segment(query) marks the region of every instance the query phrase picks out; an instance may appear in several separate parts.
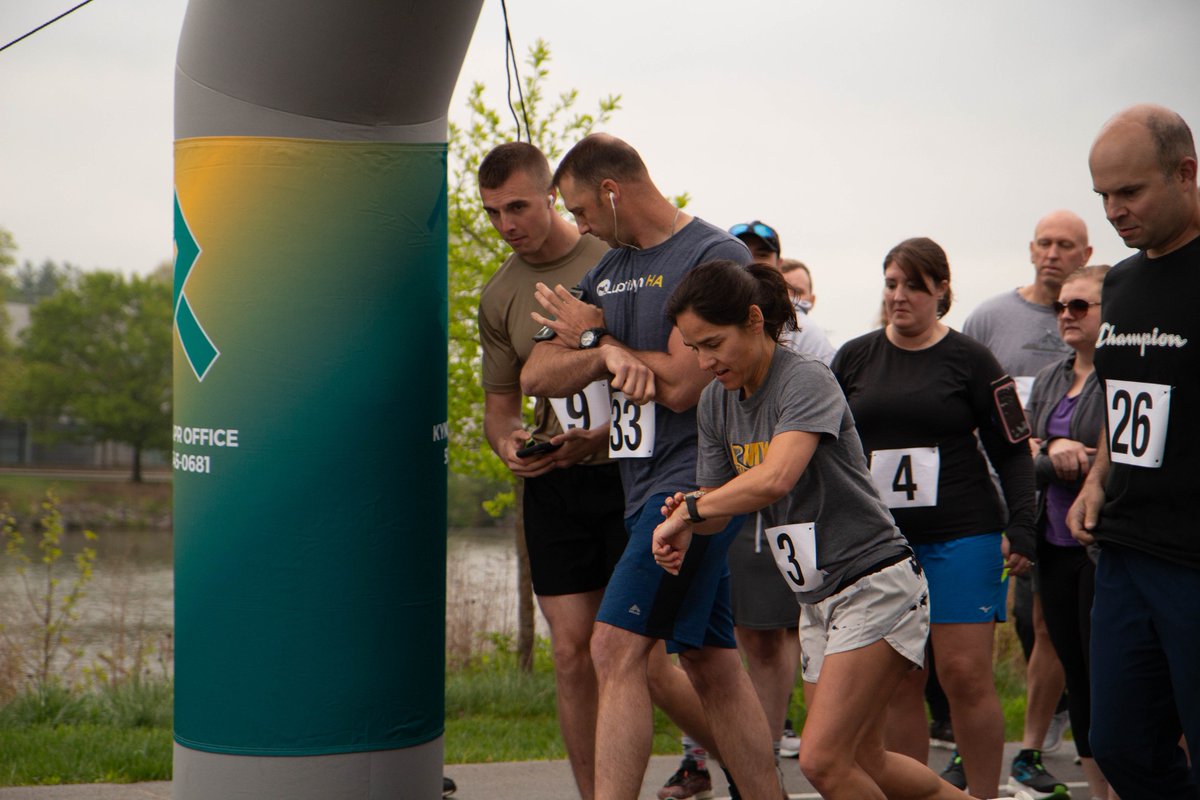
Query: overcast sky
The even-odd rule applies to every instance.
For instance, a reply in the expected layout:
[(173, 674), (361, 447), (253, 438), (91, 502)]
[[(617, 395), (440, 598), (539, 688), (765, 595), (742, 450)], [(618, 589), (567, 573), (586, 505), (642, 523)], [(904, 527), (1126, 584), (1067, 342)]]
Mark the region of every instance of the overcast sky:
[[(1092, 231), (1093, 263), (1113, 263), (1129, 253), (1104, 219), (1087, 170), (1086, 153), (1100, 125), (1118, 109), (1147, 100), (1173, 107), (1200, 130), (1199, 2), (1184, 0), (1133, 3), (1104, 0), (969, 2), (954, 0), (717, 3), (616, 0), (591, 4), (509, 0), (511, 32), (521, 55), (539, 36), (551, 44), (551, 88), (579, 88), (583, 110), (610, 93), (623, 95), (622, 106), (607, 129), (638, 147), (663, 192), (691, 194), (690, 211), (722, 227), (758, 217), (780, 230), (785, 255), (805, 260), (814, 271), (818, 301), (814, 316), (839, 341), (868, 328), (878, 303), (882, 254), (904, 237), (927, 234), (943, 245), (950, 257), (956, 301), (948, 321), (955, 327), (979, 300), (1029, 280), (1028, 244), (1037, 218), (1061, 206), (1080, 212)], [(20, 259), (69, 261), (85, 267), (147, 273), (172, 255), (171, 221), (173, 65), (186, 0), (95, 0), (89, 6), (0, 55), (0, 225), (16, 236)], [(494, 89), (492, 104), (503, 103), (503, 29), (498, 0), (486, 0), (450, 111), (451, 119), (465, 119), (464, 90), (477, 79)], [(0, 0), (0, 45), (73, 5), (75, 0)]]

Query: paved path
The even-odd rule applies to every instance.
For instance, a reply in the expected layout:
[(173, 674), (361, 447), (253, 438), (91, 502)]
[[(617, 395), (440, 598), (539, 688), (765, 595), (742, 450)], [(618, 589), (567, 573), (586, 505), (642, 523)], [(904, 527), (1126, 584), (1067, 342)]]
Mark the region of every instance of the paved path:
[[(454, 800), (559, 800), (575, 796), (570, 770), (566, 761), (449, 765), (445, 771), (459, 786)], [(45, 787), (24, 787), (0, 788), (0, 800), (170, 800), (171, 782), (133, 784), (99, 784)], [(1072, 800), (1089, 800), (1080, 768), (1074, 763), (1074, 747), (1065, 741), (1059, 752), (1043, 757), (1047, 768), (1070, 786)], [(676, 767), (679, 759), (668, 756), (656, 756), (651, 761), (639, 800), (655, 800), (655, 792)], [(795, 759), (784, 759), (783, 766), (786, 786), (793, 800), (814, 800), (818, 797), (801, 774)], [(949, 752), (935, 748), (931, 752), (931, 765), (939, 772), (949, 758)], [(725, 782), (717, 769), (713, 774), (714, 789), (718, 798), (727, 797)], [(1006, 748), (1006, 765), (1010, 762), (1018, 747), (1011, 742)]]

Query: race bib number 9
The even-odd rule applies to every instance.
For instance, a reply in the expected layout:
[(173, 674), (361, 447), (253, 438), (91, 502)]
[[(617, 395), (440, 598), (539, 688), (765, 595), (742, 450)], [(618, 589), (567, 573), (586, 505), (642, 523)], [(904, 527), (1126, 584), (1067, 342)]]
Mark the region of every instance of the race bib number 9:
[(611, 458), (650, 458), (654, 451), (655, 421), (655, 403), (651, 401), (639, 406), (622, 392), (613, 392), (611, 399), (611, 415), (610, 419), (609, 454)]
[(1110, 461), (1117, 463), (1150, 468), (1160, 468), (1165, 447), (1170, 404), (1171, 387), (1166, 385), (1115, 380), (1106, 380), (1106, 387)]
[(823, 577), (817, 566), (817, 553), (814, 523), (798, 523), (767, 528), (765, 532), (779, 571), (794, 592), (805, 592), (817, 590), (823, 582)]
[(564, 398), (550, 398), (549, 401), (564, 431), (575, 428), (589, 430), (605, 426), (608, 422), (609, 412), (609, 393), (607, 381), (599, 380), (588, 385), (582, 390)]
[(879, 450), (871, 452), (870, 468), (873, 481), (881, 498), (889, 508), (928, 507), (937, 506), (940, 453), (937, 447)]

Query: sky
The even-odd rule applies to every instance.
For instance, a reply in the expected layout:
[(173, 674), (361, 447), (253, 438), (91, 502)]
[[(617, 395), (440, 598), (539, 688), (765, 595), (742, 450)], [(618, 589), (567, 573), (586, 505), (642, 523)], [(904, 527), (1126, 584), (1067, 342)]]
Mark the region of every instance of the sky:
[[(664, 194), (689, 193), (689, 211), (722, 227), (758, 218), (780, 230), (784, 255), (804, 260), (813, 270), (817, 302), (813, 315), (836, 343), (869, 329), (878, 306), (883, 254), (904, 237), (928, 235), (944, 246), (951, 264), (955, 303), (946, 320), (956, 328), (977, 302), (1031, 280), (1028, 246), (1036, 221), (1049, 210), (1068, 207), (1085, 217), (1095, 251), (1091, 263), (1115, 263), (1129, 253), (1104, 218), (1087, 169), (1087, 151), (1101, 125), (1115, 112), (1139, 101), (1167, 104), (1200, 131), (1199, 3), (1189, 0), (1136, 3), (1096, 0), (973, 2), (938, 0), (746, 1), (735, 3), (613, 0), (588, 4), (543, 0), (508, 0), (509, 22), (520, 55), (539, 37), (552, 49), (549, 86), (553, 91), (579, 90), (579, 109), (592, 110), (603, 95), (621, 94), (621, 108), (605, 128), (636, 146)], [(175, 52), (187, 0), (95, 0), (90, 5), (0, 54), (0, 227), (10, 230), (19, 245), (18, 259), (68, 261), (80, 266), (144, 274), (171, 257), (172, 113)], [(499, 0), (486, 0), (449, 110), (451, 120), (466, 120), (465, 92), (475, 80), (487, 85), (492, 106), (504, 104), (503, 24)], [(73, 5), (74, 0), (0, 0), (0, 45)]]

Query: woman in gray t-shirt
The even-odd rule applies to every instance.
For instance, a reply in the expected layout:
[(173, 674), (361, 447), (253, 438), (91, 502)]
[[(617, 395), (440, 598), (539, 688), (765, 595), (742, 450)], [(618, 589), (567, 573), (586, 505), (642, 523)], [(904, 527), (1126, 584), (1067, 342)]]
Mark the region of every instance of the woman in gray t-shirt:
[(823, 797), (914, 796), (962, 798), (968, 795), (943, 782), (923, 764), (884, 751), (883, 728), (888, 699), (904, 673), (922, 665), (928, 629), (927, 587), (919, 566), (875, 490), (852, 419), (839, 386), (823, 363), (778, 346), (778, 337), (794, 314), (782, 275), (765, 265), (741, 266), (731, 261), (713, 261), (695, 268), (677, 288), (666, 306), (669, 318), (715, 381), (704, 390), (698, 409), (699, 452), (697, 474), (702, 490), (668, 499), (652, 543), (656, 561), (669, 572), (678, 572), (693, 534), (713, 533), (728, 516), (760, 511), (768, 545), (801, 606), (802, 665), (811, 703), (801, 739), (800, 766)]

